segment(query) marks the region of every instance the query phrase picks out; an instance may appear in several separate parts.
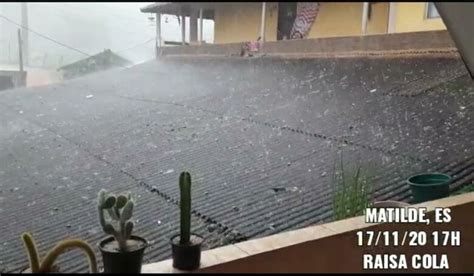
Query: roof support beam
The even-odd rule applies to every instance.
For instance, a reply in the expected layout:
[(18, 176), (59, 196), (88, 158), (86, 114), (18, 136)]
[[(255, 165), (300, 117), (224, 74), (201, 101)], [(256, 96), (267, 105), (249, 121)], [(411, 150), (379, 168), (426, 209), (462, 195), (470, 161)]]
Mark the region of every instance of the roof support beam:
[(460, 53), (463, 61), (469, 72), (472, 78), (474, 78), (474, 31), (472, 27), (474, 24), (474, 3), (462, 2), (435, 2), (435, 5), (440, 15)]

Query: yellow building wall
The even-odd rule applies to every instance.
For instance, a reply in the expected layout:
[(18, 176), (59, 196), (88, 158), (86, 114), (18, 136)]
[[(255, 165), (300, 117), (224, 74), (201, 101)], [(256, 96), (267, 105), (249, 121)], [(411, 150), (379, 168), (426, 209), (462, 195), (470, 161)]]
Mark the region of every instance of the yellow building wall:
[[(247, 2), (231, 2), (227, 3), (216, 3), (214, 7), (215, 14), (214, 35), (214, 43), (231, 43), (249, 41), (254, 41), (260, 36), (261, 3)], [(308, 38), (343, 36), (355, 36), (362, 35), (362, 16), (363, 2), (344, 2), (336, 3), (322, 2), (318, 15), (309, 33)], [(395, 6), (395, 32), (405, 32), (438, 30), (447, 29), (440, 18), (432, 19), (426, 18), (427, 2), (397, 2)], [(371, 15), (367, 29), (367, 34), (380, 34), (387, 33), (387, 29), (389, 13), (389, 3), (377, 2), (371, 4)], [(266, 41), (275, 41), (277, 36), (278, 12), (278, 2), (267, 2), (266, 9)]]
[(387, 33), (388, 27), (389, 7), (389, 3), (379, 2), (375, 3), (372, 3), (371, 8), (372, 6), (372, 14), (370, 20), (368, 21), (367, 32), (369, 34), (382, 34)]
[[(256, 41), (260, 34), (260, 28), (262, 7), (261, 3), (248, 2), (246, 3), (224, 3), (216, 4), (214, 11), (215, 20), (214, 25), (214, 43), (231, 43), (247, 41)], [(266, 24), (265, 37), (266, 41), (276, 41), (277, 33), (278, 3), (267, 2), (266, 7)]]
[[(347, 2), (333, 3), (323, 2), (321, 4), (319, 12), (315, 21), (309, 33), (308, 38), (328, 37), (339, 36), (356, 36), (362, 34), (362, 17), (363, 3)], [(375, 34), (386, 33), (387, 31), (388, 14), (389, 4), (380, 2), (372, 4), (372, 8), (370, 20), (368, 21), (367, 32), (369, 34)]]
[(396, 3), (395, 8), (395, 32), (410, 32), (423, 31), (438, 30), (442, 30), (447, 29), (443, 22), (441, 18), (431, 19), (426, 18), (427, 2), (405, 2), (403, 3)]

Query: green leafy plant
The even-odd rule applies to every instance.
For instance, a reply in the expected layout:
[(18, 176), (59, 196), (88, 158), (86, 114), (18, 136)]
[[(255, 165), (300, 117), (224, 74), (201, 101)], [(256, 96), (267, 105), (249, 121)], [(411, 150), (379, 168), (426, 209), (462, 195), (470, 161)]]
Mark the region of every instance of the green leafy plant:
[(180, 244), (187, 244), (190, 242), (191, 230), (191, 175), (187, 172), (182, 172), (179, 179), (180, 191)]
[(470, 184), (469, 184), (465, 186), (464, 186), (460, 189), (455, 192), (454, 192), (450, 195), (458, 195), (471, 192), (474, 192), (474, 184), (472, 183)]
[(99, 192), (98, 199), (99, 220), (103, 230), (107, 234), (112, 235), (118, 243), (120, 251), (127, 251), (127, 240), (129, 240), (131, 236), (134, 225), (134, 223), (130, 220), (133, 214), (134, 202), (130, 194), (126, 195), (110, 195), (104, 189)]
[(339, 170), (335, 165), (332, 181), (333, 187), (332, 201), (333, 213), (333, 220), (339, 220), (362, 215), (365, 209), (371, 206), (372, 202), (371, 196), (373, 185), (373, 180), (368, 170), (364, 170), (359, 166), (348, 169), (344, 166), (344, 162), (341, 154), (340, 166)]
[(69, 239), (61, 241), (53, 248), (47, 253), (45, 257), (41, 260), (37, 249), (37, 246), (31, 234), (29, 233), (23, 233), (21, 237), (28, 255), (31, 273), (48, 273), (58, 271), (58, 267), (54, 265), (54, 261), (63, 253), (71, 249), (76, 248), (83, 250), (88, 259), (90, 272), (93, 273), (97, 273), (97, 264), (96, 257), (93, 250), (87, 242), (77, 239)]

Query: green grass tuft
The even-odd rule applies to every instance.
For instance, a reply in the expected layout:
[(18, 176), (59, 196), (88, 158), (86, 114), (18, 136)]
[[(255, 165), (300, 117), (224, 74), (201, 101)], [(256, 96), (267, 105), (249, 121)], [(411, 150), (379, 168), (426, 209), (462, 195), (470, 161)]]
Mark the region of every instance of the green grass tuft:
[(450, 195), (458, 195), (471, 192), (474, 192), (474, 184), (469, 184), (465, 186), (453, 193)]
[(359, 166), (355, 166), (354, 168), (346, 168), (341, 154), (341, 158), (339, 168), (334, 165), (333, 182), (332, 207), (333, 207), (333, 219), (338, 220), (358, 216), (363, 214), (366, 208), (371, 206), (372, 200), (373, 178), (368, 169), (364, 169)]

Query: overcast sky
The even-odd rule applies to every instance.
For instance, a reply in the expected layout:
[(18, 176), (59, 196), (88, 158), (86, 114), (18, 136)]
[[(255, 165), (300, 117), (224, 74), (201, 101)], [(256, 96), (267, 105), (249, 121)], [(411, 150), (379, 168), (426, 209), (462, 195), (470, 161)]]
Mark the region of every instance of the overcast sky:
[[(120, 54), (136, 63), (154, 58), (154, 42), (156, 31), (156, 23), (148, 18), (153, 15), (141, 13), (139, 8), (150, 4), (150, 2), (115, 3), (111, 2), (93, 3), (28, 3), (29, 27), (33, 30), (90, 55), (95, 54), (105, 49), (109, 49)], [(45, 39), (33, 33), (29, 33), (30, 55), (30, 63), (51, 66), (67, 63), (85, 57), (84, 55)], [(0, 18), (0, 61), (5, 62), (17, 59), (17, 43), (16, 34), (17, 26)], [(162, 36), (164, 40), (173, 41), (179, 41), (181, 37), (179, 24), (175, 16), (166, 15), (162, 17)], [(16, 22), (21, 23), (21, 3), (0, 3), (0, 14)], [(213, 21), (204, 20), (203, 37), (208, 42), (213, 42)], [(189, 21), (187, 23), (187, 38), (189, 38)]]

